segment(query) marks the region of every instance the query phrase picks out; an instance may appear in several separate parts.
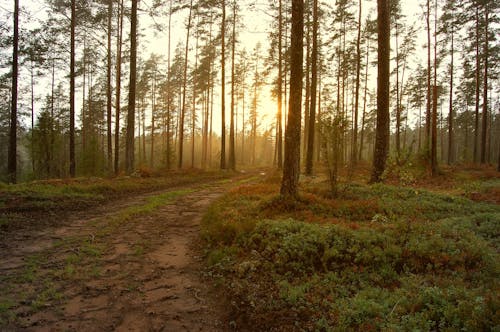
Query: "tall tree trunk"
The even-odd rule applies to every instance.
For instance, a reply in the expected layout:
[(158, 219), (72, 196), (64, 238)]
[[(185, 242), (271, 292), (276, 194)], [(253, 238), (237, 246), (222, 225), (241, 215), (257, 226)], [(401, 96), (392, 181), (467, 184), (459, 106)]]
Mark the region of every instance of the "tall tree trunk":
[(305, 89), (304, 112), (304, 119), (303, 142), (302, 140), (303, 147), (302, 151), (303, 155), (305, 161), (307, 153), (307, 145), (309, 129), (309, 109), (311, 86), (310, 87), (311, 58), (311, 54), (310, 33), (311, 29), (310, 10), (310, 0), (305, 0), (305, 7), (306, 15), (305, 30), (306, 28), (305, 37), (306, 44), (305, 67)]
[(51, 102), (50, 109), (50, 145), (47, 149), (48, 154), (46, 167), (47, 171), (47, 177), (50, 177), (52, 170), (52, 165), (54, 156), (55, 134), (54, 125), (55, 103), (55, 59), (54, 56), (52, 60), (51, 83), (51, 99), (50, 104)]
[(17, 111), (18, 89), (18, 49), (19, 33), (18, 29), (19, 15), (19, 0), (14, 0), (14, 18), (13, 51), (12, 74), (11, 104), (10, 123), (9, 141), (8, 160), (8, 170), (9, 180), (12, 184), (17, 182)]
[(476, 67), (475, 72), (476, 76), (475, 89), (475, 113), (474, 134), (473, 160), (477, 164), (478, 158), (478, 150), (479, 128), (479, 112), (480, 90), (480, 65), (479, 42), (479, 9), (476, 5), (476, 23), (475, 21), (476, 27), (475, 45), (476, 51)]
[(433, 96), (432, 119), (432, 131), (431, 154), (431, 171), (433, 176), (436, 176), (438, 171), (437, 152), (437, 104), (438, 100), (437, 73), (437, 13), (437, 1), (435, 1), (435, 13), (434, 36), (434, 73)]
[(71, 0), (71, 18), (70, 29), (71, 33), (70, 40), (70, 118), (69, 141), (69, 173), (71, 177), (75, 177), (76, 172), (75, 153), (75, 38), (76, 16), (76, 0)]
[(311, 90), (310, 97), (309, 120), (307, 143), (306, 164), (306, 169), (305, 173), (308, 175), (312, 174), (313, 165), (314, 149), (315, 128), (316, 116), (317, 85), (318, 61), (318, 0), (313, 0), (313, 34), (311, 62)]
[(482, 120), (481, 153), (481, 164), (485, 164), (487, 160), (486, 159), (487, 135), (488, 125), (488, 66), (489, 40), (488, 35), (489, 31), (488, 27), (489, 21), (489, 14), (488, 5), (486, 2), (485, 7), (485, 34), (484, 57), (484, 67), (483, 90), (483, 109)]
[(364, 93), (363, 106), (360, 136), (359, 155), (358, 159), (361, 160), (362, 158), (363, 147), (364, 141), (365, 121), (366, 113), (367, 95), (368, 89), (368, 79), (369, 57), (369, 50), (370, 40), (368, 37), (367, 40), (366, 55), (365, 76)]
[(232, 54), (231, 77), (231, 105), (230, 124), (229, 147), (229, 169), (235, 170), (236, 166), (235, 155), (235, 125), (234, 121), (235, 113), (235, 86), (234, 82), (235, 78), (235, 58), (236, 36), (236, 1), (233, 1), (233, 10), (232, 43), (232, 48), (231, 50)]
[(360, 82), (361, 60), (361, 50), (360, 46), (361, 42), (361, 32), (362, 6), (362, 0), (359, 0), (358, 26), (358, 32), (356, 44), (356, 71), (355, 94), (355, 99), (353, 127), (353, 133), (352, 152), (351, 161), (354, 166), (357, 162), (357, 153), (358, 147), (357, 143), (358, 137), (358, 114), (359, 102)]
[(277, 97), (278, 99), (278, 103), (277, 122), (278, 128), (277, 132), (278, 136), (276, 141), (277, 145), (277, 165), (278, 169), (282, 169), (283, 165), (283, 138), (282, 113), (282, 109), (283, 85), (282, 87), (283, 80), (282, 55), (283, 57), (282, 50), (283, 26), (282, 9), (282, 0), (279, 0), (278, 29), (278, 93)]
[(132, 7), (130, 21), (131, 19), (130, 42), (130, 81), (129, 85), (128, 108), (127, 120), (126, 147), (126, 155), (125, 166), (127, 174), (131, 174), (134, 170), (135, 138), (135, 125), (136, 89), (137, 54), (137, 4), (138, 0), (132, 0)]
[(172, 10), (172, 4), (173, 0), (169, 0), (169, 9), (168, 30), (167, 63), (167, 109), (166, 142), (166, 165), (167, 169), (171, 169), (171, 120), (171, 105), (172, 101), (171, 86), (171, 32)]
[(361, 160), (362, 158), (363, 147), (364, 141), (365, 121), (366, 113), (367, 95), (368, 89), (368, 79), (369, 57), (369, 50), (370, 40), (371, 39), (367, 38), (367, 43), (365, 72), (364, 97), (363, 102), (363, 106), (360, 136), (359, 155), (358, 159)]
[[(195, 160), (195, 148), (196, 114), (196, 93), (197, 95), (195, 76), (193, 75), (192, 99), (191, 122), (191, 168), (194, 168)], [(195, 61), (194, 70), (196, 70), (198, 66), (198, 50), (199, 34), (197, 30), (196, 32), (195, 55)], [(198, 19), (198, 26), (199, 24), (199, 17)]]
[(288, 120), (285, 132), (285, 154), (282, 183), (280, 191), (281, 197), (295, 199), (298, 194), (298, 184), (300, 172), (300, 139), (302, 91), (303, 49), (304, 4), (302, 0), (292, 0), (292, 27), (291, 36), (290, 59), (291, 74), (290, 75), (290, 98), (289, 105)]
[(396, 130), (395, 137), (396, 153), (399, 160), (401, 149), (401, 144), (400, 140), (401, 136), (401, 114), (400, 99), (399, 68), (400, 64), (399, 60), (399, 44), (398, 46), (399, 40), (398, 41), (399, 34), (398, 23), (396, 20), (395, 25), (395, 36), (396, 68)]
[(152, 87), (152, 93), (151, 100), (152, 98), (151, 117), (151, 131), (150, 129), (151, 136), (150, 157), (150, 168), (153, 169), (154, 167), (154, 157), (155, 135), (155, 131), (156, 109), (156, 71), (157, 69), (155, 64), (154, 69)]
[(450, 77), (449, 106), (448, 129), (448, 155), (447, 162), (449, 166), (454, 162), (453, 153), (453, 89), (454, 67), (454, 22), (452, 22), (451, 27), (451, 33), (450, 64)]
[(378, 16), (377, 21), (378, 43), (378, 66), (377, 89), (377, 120), (373, 167), (371, 182), (381, 182), (389, 150), (390, 127), (389, 124), (390, 120), (389, 111), (389, 96), (390, 66), (390, 13), (389, 0), (377, 0), (377, 4)]
[(121, 102), (121, 78), (122, 46), (123, 22), (123, 0), (118, 0), (117, 11), (117, 33), (116, 76), (115, 107), (116, 114), (115, 115), (115, 150), (114, 167), (115, 175), (119, 174), (120, 141), (120, 124)]
[(431, 52), (430, 21), (430, 0), (427, 0), (426, 26), (427, 30), (427, 95), (426, 112), (425, 135), (425, 152), (426, 156), (430, 158), (431, 123), (431, 97), (432, 99), (431, 90)]
[(112, 139), (112, 103), (111, 72), (111, 57), (112, 51), (111, 47), (112, 19), (112, 0), (108, 0), (108, 4), (107, 39), (107, 85), (106, 89), (107, 103), (107, 161), (107, 169), (110, 174), (113, 168)]
[(222, 0), (222, 11), (221, 34), (221, 145), (220, 166), (221, 170), (226, 168), (226, 162), (225, 139), (226, 135), (225, 112), (225, 31), (226, 15), (225, 0)]
[(184, 123), (186, 108), (186, 104), (187, 76), (188, 58), (189, 48), (189, 44), (190, 32), (192, 16), (192, 7), (193, 1), (191, 0), (189, 10), (188, 22), (186, 36), (185, 55), (184, 62), (183, 83), (182, 102), (182, 106), (180, 114), (179, 126), (178, 130), (179, 140), (179, 146), (178, 169), (182, 168), (183, 164), (183, 156), (184, 134)]

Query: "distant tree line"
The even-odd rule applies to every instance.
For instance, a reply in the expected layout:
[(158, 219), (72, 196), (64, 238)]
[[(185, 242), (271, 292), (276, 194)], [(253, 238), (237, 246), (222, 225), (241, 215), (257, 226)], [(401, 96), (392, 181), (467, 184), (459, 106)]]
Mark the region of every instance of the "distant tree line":
[[(12, 10), (1, 13), (4, 19), (0, 30), (0, 177), (7, 181), (89, 175), (109, 175), (134, 172), (138, 169), (209, 168), (235, 169), (252, 165), (284, 167), (285, 178), (296, 184), (299, 173), (313, 174), (316, 164), (326, 165), (334, 178), (339, 167), (355, 168), (361, 160), (374, 162), (372, 181), (381, 180), (387, 158), (404, 163), (414, 156), (426, 161), (431, 174), (438, 174), (440, 164), (495, 164), (500, 158), (500, 127), (498, 69), (498, 3), (490, 0), (419, 0), (421, 11), (414, 17), (405, 17), (401, 0), (377, 1), (377, 16), (368, 10), (369, 1), (339, 0), (333, 4), (316, 0), (273, 0), (266, 4), (231, 0), (193, 0), (153, 2), (114, 0), (93, 2), (84, 0), (45, 1), (46, 15), (42, 21), (32, 21), (29, 4), (13, 0)], [(251, 51), (241, 39), (248, 13), (261, 10), (271, 17), (267, 45), (256, 44)], [(167, 35), (166, 56), (147, 52), (144, 35), (153, 31)], [(271, 87), (276, 111), (271, 126), (263, 116), (262, 90)], [(183, 19), (184, 42), (172, 46), (174, 23)], [(155, 22), (152, 29), (141, 22)]]

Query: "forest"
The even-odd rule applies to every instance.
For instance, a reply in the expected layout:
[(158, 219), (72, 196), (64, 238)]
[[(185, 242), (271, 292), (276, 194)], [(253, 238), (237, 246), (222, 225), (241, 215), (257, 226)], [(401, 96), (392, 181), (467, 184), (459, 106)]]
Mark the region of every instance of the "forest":
[(500, 328), (499, 307), (500, 164), (499, 3), (489, 0), (333, 0), (142, 0), (13, 0), (0, 4), (0, 308), (0, 330), (275, 331), (456, 331), (493, 331)]

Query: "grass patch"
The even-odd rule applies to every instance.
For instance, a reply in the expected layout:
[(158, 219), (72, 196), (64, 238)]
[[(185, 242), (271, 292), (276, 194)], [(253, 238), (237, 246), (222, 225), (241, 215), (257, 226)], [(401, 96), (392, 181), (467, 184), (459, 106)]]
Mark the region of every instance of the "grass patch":
[(415, 187), (399, 187), (380, 184), (374, 185), (352, 184), (344, 186), (334, 199), (322, 184), (303, 185), (300, 199), (294, 202), (284, 201), (276, 196), (280, 186), (275, 179), (252, 185), (244, 185), (232, 191), (213, 205), (203, 219), (202, 232), (208, 248), (207, 261), (212, 274), (228, 279), (224, 284), (235, 299), (239, 320), (236, 324), (249, 324), (260, 330), (320, 331), (373, 330), (407, 331), (450, 330), (484, 331), (500, 327), (499, 307), (500, 269), (498, 250), (500, 229), (500, 206), (468, 199), (460, 193), (450, 194), (434, 192)]
[(227, 179), (237, 174), (226, 172), (182, 171), (171, 171), (149, 177), (119, 177), (110, 179), (96, 178), (56, 179), (11, 185), (0, 183), (0, 231), (11, 231), (23, 227), (42, 227), (51, 222), (56, 222), (60, 219), (55, 216), (75, 211), (80, 211), (101, 204), (127, 196), (196, 183), (201, 184), (214, 181)]

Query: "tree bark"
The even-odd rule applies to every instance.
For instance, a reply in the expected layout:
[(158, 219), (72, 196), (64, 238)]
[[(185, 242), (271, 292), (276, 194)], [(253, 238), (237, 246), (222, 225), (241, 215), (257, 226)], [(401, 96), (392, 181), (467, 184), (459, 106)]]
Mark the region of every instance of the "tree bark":
[(437, 152), (437, 104), (438, 100), (437, 73), (437, 13), (437, 0), (435, 3), (435, 14), (434, 37), (434, 73), (433, 96), (432, 119), (432, 131), (431, 154), (431, 168), (432, 176), (436, 176), (438, 171)]
[(115, 175), (119, 175), (120, 137), (120, 124), (121, 102), (121, 79), (122, 45), (123, 23), (123, 0), (118, 1), (117, 16), (117, 30), (118, 28), (117, 37), (116, 72), (116, 82), (115, 101), (116, 105), (115, 124), (115, 150), (114, 167)]
[(283, 137), (282, 114), (282, 106), (283, 88), (282, 83), (283, 83), (282, 52), (282, 46), (283, 30), (282, 23), (283, 25), (282, 10), (282, 0), (279, 0), (278, 29), (278, 97), (278, 106), (277, 119), (278, 117), (277, 126), (278, 124), (277, 151), (278, 156), (277, 161), (277, 165), (278, 169), (282, 169), (283, 165)]
[(311, 61), (311, 89), (310, 96), (309, 121), (307, 142), (306, 163), (306, 168), (305, 173), (311, 176), (313, 167), (314, 147), (316, 111), (318, 72), (318, 0), (313, 0), (313, 35)]
[(487, 138), (488, 124), (488, 63), (489, 43), (488, 32), (489, 17), (488, 4), (485, 4), (485, 34), (484, 57), (484, 67), (483, 90), (483, 109), (482, 120), (481, 153), (481, 164), (485, 164), (487, 162), (486, 157)]
[(180, 119), (178, 131), (179, 133), (179, 147), (178, 168), (181, 169), (183, 165), (183, 156), (184, 134), (184, 123), (186, 107), (186, 103), (187, 77), (188, 57), (189, 49), (189, 41), (191, 24), (192, 16), (192, 7), (193, 1), (191, 0), (189, 10), (188, 22), (186, 35), (185, 56), (184, 61), (183, 84), (182, 101), (182, 105), (180, 115)]
[(236, 169), (235, 152), (235, 125), (234, 121), (235, 113), (235, 79), (235, 58), (236, 36), (236, 1), (233, 1), (233, 7), (232, 46), (231, 53), (232, 51), (231, 80), (231, 106), (230, 123), (229, 146), (229, 169), (234, 170)]
[(132, 0), (132, 7), (130, 21), (131, 19), (130, 44), (130, 77), (129, 90), (128, 103), (127, 126), (126, 149), (126, 170), (127, 174), (131, 174), (134, 170), (135, 138), (135, 123), (136, 91), (137, 51), (137, 4), (138, 0)]
[(18, 29), (19, 15), (19, 0), (14, 0), (14, 19), (13, 47), (12, 78), (11, 101), (10, 124), (8, 159), (8, 178), (11, 183), (17, 183), (17, 111), (18, 89), (18, 51), (19, 33)]
[(75, 37), (76, 15), (76, 0), (71, 0), (71, 19), (70, 28), (71, 32), (70, 41), (70, 108), (69, 149), (69, 173), (71, 177), (75, 177), (76, 170), (75, 155)]
[(112, 17), (112, 0), (108, 0), (108, 4), (107, 39), (107, 85), (106, 87), (107, 105), (107, 164), (108, 172), (112, 173), (113, 165), (112, 142), (112, 98), (111, 75), (111, 55), (112, 51), (111, 47)]
[(300, 138), (302, 91), (303, 49), (303, 35), (304, 17), (303, 19), (304, 5), (303, 0), (292, 0), (292, 27), (291, 36), (290, 59), (291, 74), (290, 75), (290, 94), (288, 118), (285, 134), (285, 156), (282, 182), (280, 192), (281, 196), (286, 199), (290, 198), (295, 199), (298, 194), (298, 184), (300, 172)]
[(475, 110), (474, 135), (473, 158), (473, 162), (477, 164), (478, 158), (478, 150), (479, 128), (479, 111), (480, 89), (480, 65), (479, 42), (479, 10), (477, 5), (476, 7), (476, 37), (475, 43), (476, 53), (476, 67), (475, 72), (476, 76), (475, 89)]
[(430, 51), (431, 46), (430, 27), (430, 0), (427, 0), (426, 26), (427, 30), (427, 95), (426, 112), (425, 135), (425, 155), (430, 158), (431, 123), (431, 97), (432, 99), (431, 92), (431, 49)]
[(448, 129), (448, 157), (447, 162), (449, 166), (454, 162), (453, 157), (453, 89), (454, 67), (454, 26), (453, 26), (455, 22), (452, 22), (451, 27), (451, 40), (450, 57), (451, 55), (450, 64), (450, 77), (449, 106)]
[(362, 0), (359, 0), (358, 32), (356, 44), (356, 72), (355, 95), (355, 99), (353, 127), (353, 134), (352, 151), (351, 162), (354, 166), (357, 162), (357, 153), (358, 147), (357, 143), (358, 127), (358, 114), (359, 102), (360, 82), (361, 60), (361, 50), (360, 46), (361, 42), (361, 32), (362, 6)]
[(389, 141), (390, 135), (389, 124), (390, 120), (389, 111), (389, 92), (390, 70), (390, 15), (389, 0), (377, 0), (377, 4), (378, 16), (377, 20), (378, 42), (378, 66), (377, 89), (377, 120), (373, 167), (371, 182), (380, 182), (384, 171), (389, 149)]
[(226, 11), (225, 4), (225, 0), (222, 0), (222, 11), (221, 34), (221, 145), (220, 166), (221, 170), (226, 168), (226, 161), (225, 140), (226, 136), (225, 111), (225, 31)]

